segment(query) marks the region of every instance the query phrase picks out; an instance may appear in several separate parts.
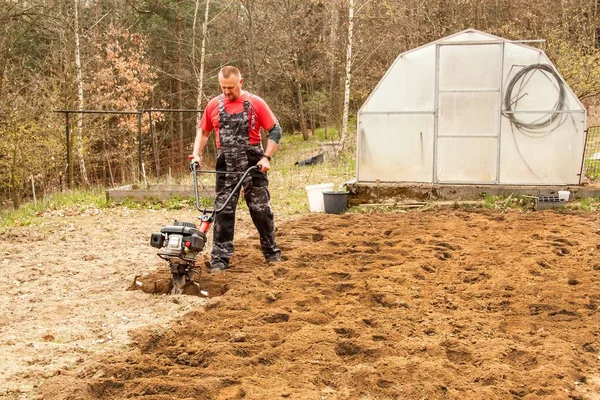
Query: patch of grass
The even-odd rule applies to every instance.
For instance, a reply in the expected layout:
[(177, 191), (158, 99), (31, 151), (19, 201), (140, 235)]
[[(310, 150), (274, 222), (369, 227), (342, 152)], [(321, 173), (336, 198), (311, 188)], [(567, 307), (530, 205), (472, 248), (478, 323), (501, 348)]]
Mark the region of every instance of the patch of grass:
[(166, 209), (171, 210), (178, 210), (183, 208), (187, 206), (188, 205), (192, 205), (194, 204), (194, 200), (193, 198), (183, 199), (179, 196), (175, 196), (168, 199), (160, 203), (165, 206)]
[(83, 189), (54, 194), (49, 200), (47, 208), (62, 208), (74, 205), (86, 206), (87, 205), (99, 208), (105, 208), (109, 206), (110, 202), (107, 200), (104, 188), (96, 187), (87, 190)]
[(118, 204), (124, 207), (131, 209), (139, 209), (144, 207), (142, 202), (136, 201), (128, 197), (119, 202)]
[[(493, 196), (482, 194), (483, 202), (484, 200), (483, 207), (489, 209), (507, 209), (530, 210), (534, 209), (535, 204), (535, 200), (527, 197), (517, 196)], [(566, 209), (557, 208), (555, 212), (581, 211), (588, 212), (595, 212), (600, 211), (600, 198), (584, 198), (577, 201), (572, 201), (568, 203)]]
[[(92, 188), (87, 190), (79, 189), (55, 194), (39, 201), (35, 204), (31, 202), (23, 203), (18, 210), (0, 210), (0, 228), (8, 227), (36, 225), (43, 221), (43, 213), (47, 211), (68, 209), (83, 213), (91, 209), (102, 209), (115, 206), (125, 207), (131, 209), (177, 210), (195, 207), (195, 201), (193, 197), (186, 198), (174, 197), (167, 200), (150, 199), (143, 201), (135, 201), (129, 198), (115, 204), (107, 200), (104, 188)], [(201, 197), (199, 201), (201, 207), (213, 207), (213, 198)]]
[(90, 208), (105, 208), (110, 205), (102, 188), (92, 188), (88, 189), (80, 189), (57, 193), (37, 201), (37, 203), (29, 202), (22, 204), (20, 208), (16, 210), (4, 210), (0, 211), (0, 227), (15, 226), (28, 226), (37, 223), (41, 218), (42, 212), (46, 210), (56, 210), (68, 208), (75, 208), (82, 212)]
[(533, 205), (533, 200), (525, 197), (519, 196), (507, 195), (509, 196), (491, 196), (493, 195), (482, 194), (483, 200), (483, 207), (487, 209), (509, 209), (528, 210), (532, 209)]
[(335, 141), (339, 140), (341, 135), (339, 131), (335, 128), (329, 127), (331, 128), (317, 128), (314, 132), (314, 136), (317, 140), (325, 142), (328, 141)]
[(600, 210), (600, 198), (583, 198), (577, 203), (573, 203), (578, 205), (577, 206), (573, 206), (578, 208), (583, 211), (590, 212), (595, 212)]
[[(195, 201), (194, 197), (183, 198), (179, 196), (175, 196), (165, 200), (160, 200), (156, 198), (150, 198), (143, 201), (126, 198), (117, 204), (117, 205), (131, 209), (146, 209), (159, 210), (163, 209), (172, 210), (178, 210), (195, 207)], [(213, 198), (201, 197), (199, 203), (201, 207), (213, 207)]]
[(497, 199), (497, 196), (493, 196), (483, 193), (482, 195), (484, 203), (483, 202), (483, 207), (488, 209), (492, 209), (495, 208), (496, 203)]

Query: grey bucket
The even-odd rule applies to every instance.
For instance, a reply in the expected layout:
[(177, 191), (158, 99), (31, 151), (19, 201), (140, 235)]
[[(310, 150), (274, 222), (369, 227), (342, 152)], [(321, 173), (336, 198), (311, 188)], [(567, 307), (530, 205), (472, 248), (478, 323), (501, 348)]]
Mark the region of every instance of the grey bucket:
[(324, 209), (325, 213), (332, 214), (338, 214), (343, 212), (347, 210), (348, 198), (348, 192), (342, 191), (324, 191), (323, 194)]

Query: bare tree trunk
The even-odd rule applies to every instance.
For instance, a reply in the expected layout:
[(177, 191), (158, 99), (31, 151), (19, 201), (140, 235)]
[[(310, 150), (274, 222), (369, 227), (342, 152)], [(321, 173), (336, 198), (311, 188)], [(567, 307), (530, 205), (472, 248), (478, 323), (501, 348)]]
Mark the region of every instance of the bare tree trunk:
[(346, 60), (346, 66), (345, 70), (346, 74), (345, 81), (345, 88), (343, 109), (342, 128), (340, 143), (338, 151), (341, 152), (344, 147), (348, 134), (348, 124), (349, 110), (350, 92), (352, 57), (353, 32), (354, 14), (354, 0), (349, 0), (349, 13), (348, 34), (348, 38)]
[[(314, 133), (317, 128), (317, 122), (316, 120), (317, 116), (315, 112), (316, 107), (313, 106), (309, 108), (309, 112), (310, 132)], [(309, 97), (311, 98), (315, 96), (315, 92), (314, 83), (312, 79), (311, 78), (310, 84), (309, 82), (308, 89)]]
[[(200, 59), (200, 69), (197, 75), (198, 88), (197, 89), (197, 96), (196, 109), (202, 109), (202, 102), (203, 84), (205, 61), (206, 45), (206, 41), (208, 24), (209, 8), (210, 0), (206, 0), (205, 9), (205, 13), (202, 31), (202, 37)], [(196, 134), (200, 133), (200, 125), (201, 114), (197, 112), (196, 117)], [(193, 38), (195, 38), (195, 33), (196, 17), (200, 0), (196, 0), (196, 7), (194, 19), (194, 29)], [(193, 51), (195, 55), (195, 46), (193, 46)], [(195, 67), (195, 61), (194, 64)]]
[[(303, 105), (302, 87), (300, 81), (297, 76), (294, 81), (294, 85), (296, 90), (297, 101), (298, 107), (300, 128), (304, 140), (308, 140), (310, 138), (310, 134), (307, 128), (306, 123)], [(296, 71), (300, 71), (297, 63), (297, 58), (295, 62), (296, 67)]]
[(115, 187), (115, 182), (112, 170), (111, 163), (112, 158), (111, 157), (108, 150), (105, 152), (107, 163), (110, 176), (110, 180), (111, 186), (109, 187)]
[[(178, 0), (177, 33), (177, 88), (178, 108), (183, 109), (182, 77), (182, 54), (181, 23), (182, 19), (181, 14), (181, 0)], [(179, 164), (181, 163), (183, 155), (183, 140), (184, 136), (183, 119), (183, 112), (178, 112), (178, 155), (175, 157), (178, 164), (176, 169), (179, 170)]]
[(119, 153), (120, 161), (120, 167), (121, 179), (121, 183), (122, 185), (125, 181), (126, 183), (126, 162), (125, 155), (121, 152)]
[(6, 63), (3, 59), (0, 69), (0, 99), (3, 93), (4, 83), (4, 78), (6, 66)]
[(12, 150), (12, 162), (10, 174), (10, 187), (9, 185), (10, 192), (10, 196), (12, 200), (13, 205), (13, 209), (17, 210), (20, 206), (20, 190), (18, 186), (16, 175), (16, 169), (18, 164), (17, 161), (17, 145)]
[[(102, 163), (102, 178), (105, 187), (108, 187), (107, 171), (107, 167), (105, 163)], [(103, 154), (106, 154), (106, 143), (104, 140), (102, 143), (102, 148)]]
[[(303, 98), (302, 94), (301, 71), (298, 60), (298, 51), (296, 47), (296, 42), (292, 24), (287, 24), (287, 29), (291, 45), (291, 49), (294, 67), (292, 72), (288, 74), (292, 87), (292, 96), (295, 90), (296, 98), (296, 103), (298, 110), (298, 114), (301, 133), (304, 140), (309, 140), (310, 134), (307, 129), (304, 112)], [(293, 11), (289, 0), (284, 0), (283, 3), (288, 14), (292, 16)]]
[(593, 30), (594, 28), (593, 37), (593, 47), (598, 49), (599, 47), (600, 49), (600, 29), (599, 18), (600, 4), (600, 0), (596, 0), (594, 6), (594, 23)]
[[(75, 41), (75, 62), (77, 75), (78, 93), (78, 109), (83, 110), (84, 106), (83, 87), (82, 70), (81, 66), (80, 51), (79, 27), (78, 4), (79, 0), (74, 0), (74, 19)], [(83, 131), (83, 114), (78, 114), (77, 127), (78, 146), (77, 147), (82, 179), (85, 185), (89, 187), (90, 183), (87, 174), (84, 156)]]
[[(334, 92), (336, 76), (336, 52), (338, 45), (338, 21), (339, 23), (337, 1), (331, 6), (331, 17), (330, 40), (329, 47), (330, 55), (330, 68), (329, 72), (330, 76), (329, 87), (329, 93), (328, 110), (325, 123), (325, 137), (328, 138), (327, 132), (331, 123), (331, 117), (334, 111), (333, 107), (335, 100)], [(336, 106), (335, 115), (336, 127), (340, 127), (337, 123), (339, 116), (337, 112), (338, 110)]]

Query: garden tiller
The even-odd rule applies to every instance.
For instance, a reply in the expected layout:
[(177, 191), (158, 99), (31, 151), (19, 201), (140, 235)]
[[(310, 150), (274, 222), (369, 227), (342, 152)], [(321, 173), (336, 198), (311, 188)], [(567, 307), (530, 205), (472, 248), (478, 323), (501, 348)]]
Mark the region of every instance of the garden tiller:
[[(195, 202), (196, 209), (202, 213), (198, 218), (201, 222), (199, 227), (194, 223), (188, 222), (174, 221), (173, 225), (168, 225), (161, 228), (160, 232), (156, 232), (151, 235), (151, 246), (159, 249), (158, 256), (168, 262), (172, 276), (172, 294), (182, 294), (184, 286), (191, 284), (197, 285), (193, 276), (199, 272), (195, 270), (196, 257), (205, 247), (207, 233), (216, 215), (224, 210), (234, 196), (240, 189), (245, 179), (253, 170), (258, 169), (258, 166), (252, 166), (244, 172), (206, 171), (198, 169), (197, 162), (189, 165), (193, 175)], [(231, 193), (219, 208), (215, 203), (212, 209), (200, 206), (198, 182), (198, 173), (231, 174), (239, 174), (241, 177)]]

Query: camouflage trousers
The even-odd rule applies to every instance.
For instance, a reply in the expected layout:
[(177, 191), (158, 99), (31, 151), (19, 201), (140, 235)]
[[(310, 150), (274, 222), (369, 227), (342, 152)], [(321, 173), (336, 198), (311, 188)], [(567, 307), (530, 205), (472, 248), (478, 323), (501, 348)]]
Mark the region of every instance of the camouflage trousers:
[[(267, 175), (257, 171), (253, 171), (246, 178), (242, 186), (245, 200), (253, 222), (259, 234), (261, 249), (266, 260), (278, 259), (281, 252), (276, 243), (274, 232), (274, 216), (271, 209)], [(213, 248), (211, 256), (211, 267), (227, 268), (234, 251), (234, 237), (235, 215), (240, 193), (239, 190), (232, 198), (224, 210), (215, 215)], [(241, 158), (231, 154), (220, 154), (217, 160), (217, 171), (233, 171), (246, 169), (248, 165), (255, 165), (261, 157), (262, 149), (250, 147)], [(215, 206), (220, 207), (231, 193), (239, 180), (240, 174), (218, 174), (216, 184), (216, 199)]]

